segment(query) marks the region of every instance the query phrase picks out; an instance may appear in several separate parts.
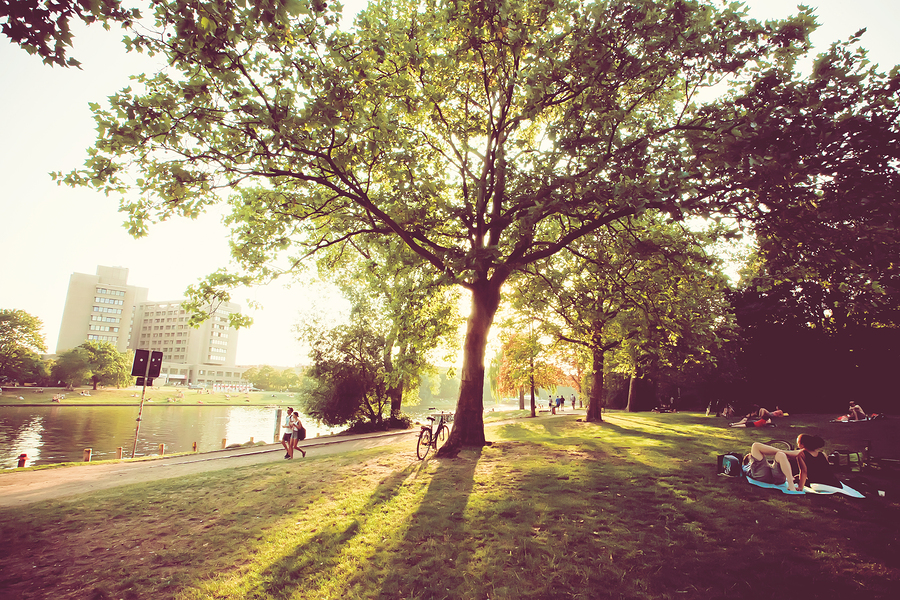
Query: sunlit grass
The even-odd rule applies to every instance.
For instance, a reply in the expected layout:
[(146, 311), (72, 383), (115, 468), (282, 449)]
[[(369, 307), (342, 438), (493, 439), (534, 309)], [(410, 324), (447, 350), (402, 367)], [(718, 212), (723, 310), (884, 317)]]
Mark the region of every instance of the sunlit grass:
[[(726, 429), (722, 420), (695, 414), (660, 415), (613, 413), (600, 424), (579, 422), (576, 416), (506, 419), (486, 429), (491, 446), (461, 452), (457, 459), (417, 461), (410, 441), (338, 456), (256, 466), (102, 492), (74, 500), (1, 513), (0, 532), (15, 547), (36, 553), (24, 565), (7, 548), (0, 557), (2, 572), (37, 577), (42, 594), (56, 598), (309, 599), (366, 598), (783, 598), (788, 596), (894, 598), (900, 590), (900, 517), (896, 503), (835, 497), (795, 498), (713, 474), (716, 453), (747, 448), (752, 440), (795, 436), (798, 430), (826, 428), (818, 421), (795, 421), (768, 432)], [(63, 566), (77, 563), (79, 578)], [(748, 577), (758, 570), (778, 577)], [(84, 552), (68, 550), (71, 543), (84, 545)], [(851, 437), (848, 429), (827, 432)], [(846, 436), (840, 445), (859, 442)]]

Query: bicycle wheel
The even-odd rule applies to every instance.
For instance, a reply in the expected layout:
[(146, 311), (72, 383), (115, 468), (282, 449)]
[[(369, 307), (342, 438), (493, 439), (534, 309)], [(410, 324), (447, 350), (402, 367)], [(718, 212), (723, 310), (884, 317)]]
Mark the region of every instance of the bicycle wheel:
[(776, 448), (780, 450), (788, 451), (793, 450), (793, 445), (789, 441), (777, 439), (764, 442), (765, 444)]
[(439, 448), (446, 442), (449, 435), (449, 428), (445, 425), (441, 425), (437, 433), (435, 447)]
[(422, 429), (418, 438), (417, 447), (417, 456), (419, 460), (424, 460), (430, 450), (432, 438), (430, 429)]

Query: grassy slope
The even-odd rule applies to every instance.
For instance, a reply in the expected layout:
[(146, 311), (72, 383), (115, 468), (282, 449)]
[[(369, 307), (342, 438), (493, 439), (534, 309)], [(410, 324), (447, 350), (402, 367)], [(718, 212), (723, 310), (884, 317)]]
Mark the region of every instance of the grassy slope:
[(490, 447), (462, 452), (458, 459), (417, 461), (410, 443), (332, 457), (243, 468), (90, 494), (77, 499), (0, 512), (0, 589), (23, 598), (344, 598), (810, 598), (900, 598), (900, 506), (889, 499), (852, 500), (844, 497), (792, 497), (713, 474), (716, 454), (775, 437), (793, 438), (801, 431), (820, 432), (833, 447), (858, 447), (862, 435), (875, 437), (875, 448), (896, 450), (892, 420), (865, 430), (824, 423), (822, 418), (791, 417), (772, 430), (725, 429), (721, 420), (690, 414), (668, 415), (609, 413), (604, 424), (580, 423), (573, 417), (522, 419), (489, 427)]

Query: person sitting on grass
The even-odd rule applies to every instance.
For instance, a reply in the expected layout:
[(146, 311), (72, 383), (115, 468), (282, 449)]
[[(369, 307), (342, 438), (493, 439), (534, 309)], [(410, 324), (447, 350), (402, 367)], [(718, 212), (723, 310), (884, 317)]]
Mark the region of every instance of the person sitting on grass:
[(808, 434), (800, 434), (796, 441), (799, 452), (796, 459), (799, 464), (799, 486), (801, 490), (808, 483), (818, 483), (834, 487), (840, 488), (841, 484), (832, 471), (830, 463), (824, 453), (820, 451), (825, 446), (825, 441), (819, 436)]
[(848, 419), (852, 421), (867, 420), (867, 415), (863, 410), (856, 402), (851, 400), (849, 404)]
[[(770, 484), (779, 485), (786, 483), (789, 491), (800, 491), (795, 483), (789, 458), (796, 458), (803, 450), (786, 451), (757, 442), (752, 444), (749, 456), (750, 462), (750, 470), (748, 476), (755, 480)], [(774, 465), (768, 462), (769, 457), (774, 460)]]

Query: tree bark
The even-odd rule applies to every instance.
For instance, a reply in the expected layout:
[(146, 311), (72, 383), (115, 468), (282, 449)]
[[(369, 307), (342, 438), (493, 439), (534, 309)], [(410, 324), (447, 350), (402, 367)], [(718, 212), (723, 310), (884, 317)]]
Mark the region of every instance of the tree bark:
[(642, 406), (645, 404), (646, 388), (642, 372), (640, 370), (631, 376), (629, 382), (628, 400), (627, 401), (626, 412), (638, 412), (642, 410)]
[(403, 385), (401, 384), (396, 386), (389, 388), (387, 393), (390, 400), (390, 416), (391, 420), (400, 418), (401, 412), (401, 408), (403, 393)]
[(452, 457), (462, 446), (475, 446), (480, 447), (485, 445), (483, 410), (484, 361), (487, 339), (500, 299), (499, 289), (502, 282), (484, 280), (472, 285), (472, 310), (469, 317), (464, 345), (460, 390), (452, 430), (447, 442), (437, 452), (436, 457)]
[(520, 386), (519, 389), (519, 408), (520, 410), (524, 410), (525, 406), (524, 399), (525, 395), (524, 394), (524, 386)]
[(589, 422), (602, 422), (603, 393), (604, 379), (604, 361), (605, 351), (603, 348), (593, 347), (592, 352), (593, 366), (592, 381), (585, 421)]

